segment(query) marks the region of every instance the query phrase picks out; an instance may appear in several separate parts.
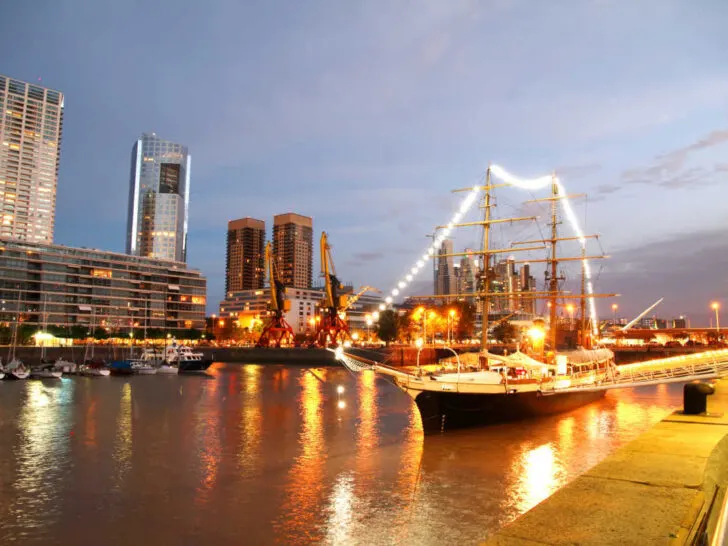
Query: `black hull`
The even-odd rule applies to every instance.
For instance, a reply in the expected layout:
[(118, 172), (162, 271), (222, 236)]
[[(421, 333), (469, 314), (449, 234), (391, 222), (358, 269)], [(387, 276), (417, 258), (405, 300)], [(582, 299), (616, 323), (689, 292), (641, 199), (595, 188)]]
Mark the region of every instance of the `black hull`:
[(179, 361), (178, 366), (179, 373), (200, 373), (204, 372), (209, 368), (212, 363), (212, 359), (204, 359), (197, 361)]
[(547, 395), (543, 395), (537, 392), (529, 392), (513, 394), (479, 394), (425, 391), (418, 394), (415, 400), (421, 415), (423, 428), (426, 433), (438, 432), (452, 429), (482, 426), (520, 420), (569, 411), (602, 398), (606, 390), (595, 391), (575, 392)]

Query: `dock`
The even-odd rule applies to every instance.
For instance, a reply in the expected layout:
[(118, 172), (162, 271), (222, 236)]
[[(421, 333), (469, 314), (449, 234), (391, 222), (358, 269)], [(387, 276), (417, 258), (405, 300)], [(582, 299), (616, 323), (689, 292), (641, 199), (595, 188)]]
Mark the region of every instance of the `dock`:
[[(700, 544), (699, 539), (712, 537), (719, 526), (725, 529), (726, 489), (728, 482), (728, 379), (720, 379), (715, 385), (715, 393), (707, 397), (707, 413), (687, 416), (678, 410), (665, 418), (652, 429), (625, 446), (499, 531), (489, 537), (484, 544), (488, 546), (568, 545), (645, 545), (670, 544), (679, 545)], [(724, 544), (720, 540), (703, 544)]]

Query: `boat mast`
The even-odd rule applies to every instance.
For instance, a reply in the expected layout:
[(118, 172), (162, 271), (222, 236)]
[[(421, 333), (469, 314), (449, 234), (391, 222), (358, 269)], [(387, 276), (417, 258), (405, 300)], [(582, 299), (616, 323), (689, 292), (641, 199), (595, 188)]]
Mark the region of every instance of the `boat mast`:
[(484, 211), (483, 240), (482, 244), (483, 260), (483, 265), (481, 277), (482, 283), (481, 301), (482, 309), (482, 327), (480, 344), (482, 349), (487, 349), (488, 319), (490, 303), (489, 295), (490, 287), (490, 262), (489, 241), (491, 217), (491, 201), (490, 168), (489, 166), (486, 173), (485, 192), (483, 203)]
[(581, 257), (581, 284), (580, 312), (581, 314), (580, 335), (581, 347), (588, 348), (586, 343), (587, 337), (586, 303), (586, 267), (585, 263), (586, 251), (586, 244), (582, 244)]
[(557, 339), (556, 326), (557, 304), (558, 280), (558, 264), (556, 256), (558, 236), (557, 230), (558, 216), (558, 188), (555, 173), (552, 174), (551, 229), (551, 237), (550, 241), (551, 247), (551, 268), (549, 282), (549, 289), (550, 295), (549, 300), (551, 304), (549, 309), (550, 313), (549, 317), (550, 325), (549, 331), (550, 337), (551, 349), (555, 354)]

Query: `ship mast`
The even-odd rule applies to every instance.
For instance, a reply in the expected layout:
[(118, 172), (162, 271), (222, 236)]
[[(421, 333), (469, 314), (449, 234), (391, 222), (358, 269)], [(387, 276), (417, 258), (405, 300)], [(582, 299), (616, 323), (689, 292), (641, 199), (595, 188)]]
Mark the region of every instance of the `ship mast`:
[(490, 244), (491, 196), (490, 173), (490, 166), (486, 174), (485, 193), (483, 202), (484, 212), (483, 239), (482, 249), (483, 255), (483, 268), (481, 274), (481, 285), (482, 327), (480, 344), (482, 350), (487, 348), (488, 319), (490, 303), (490, 299), (488, 294), (490, 290), (490, 262), (491, 264), (489, 249)]
[(557, 230), (558, 216), (558, 199), (557, 201), (558, 189), (555, 174), (552, 173), (552, 182), (551, 186), (552, 190), (551, 211), (551, 237), (550, 241), (551, 247), (551, 268), (549, 280), (550, 304), (550, 313), (549, 317), (550, 325), (549, 330), (551, 346), (551, 350), (555, 352), (557, 339), (556, 326), (558, 283), (558, 262), (556, 257), (558, 236)]

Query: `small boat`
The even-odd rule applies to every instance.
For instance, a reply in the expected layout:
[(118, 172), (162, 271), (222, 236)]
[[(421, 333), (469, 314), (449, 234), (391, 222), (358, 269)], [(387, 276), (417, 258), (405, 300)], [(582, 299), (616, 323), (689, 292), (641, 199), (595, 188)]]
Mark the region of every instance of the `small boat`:
[(152, 365), (147, 362), (140, 360), (134, 360), (130, 361), (131, 372), (141, 375), (155, 375), (158, 371), (156, 367)]
[(109, 362), (108, 366), (111, 375), (133, 375), (134, 371), (131, 366), (131, 360), (127, 359), (125, 360), (120, 360)]
[(54, 368), (66, 374), (72, 374), (78, 372), (78, 367), (75, 362), (66, 360), (60, 357), (54, 362)]
[(177, 364), (180, 373), (204, 373), (212, 363), (212, 358), (205, 358), (203, 354), (199, 352), (193, 352), (190, 347), (180, 345), (179, 346), (174, 345), (166, 349), (166, 362), (170, 364)]
[(0, 380), (4, 378), (5, 374), (4, 372), (4, 368), (2, 365), (2, 360), (0, 357)]
[(31, 365), (30, 370), (30, 378), (35, 379), (57, 379), (62, 377), (62, 371), (55, 369), (52, 363), (43, 362), (37, 365)]
[(20, 380), (29, 378), (30, 372), (21, 360), (14, 358), (10, 362), (5, 368), (5, 379), (16, 380)]
[(160, 374), (171, 375), (175, 375), (179, 373), (179, 368), (175, 364), (164, 362), (157, 367), (157, 373)]
[(111, 371), (110, 370), (103, 361), (97, 360), (89, 360), (82, 364), (79, 368), (79, 374), (86, 376), (101, 376), (105, 377), (110, 375)]

